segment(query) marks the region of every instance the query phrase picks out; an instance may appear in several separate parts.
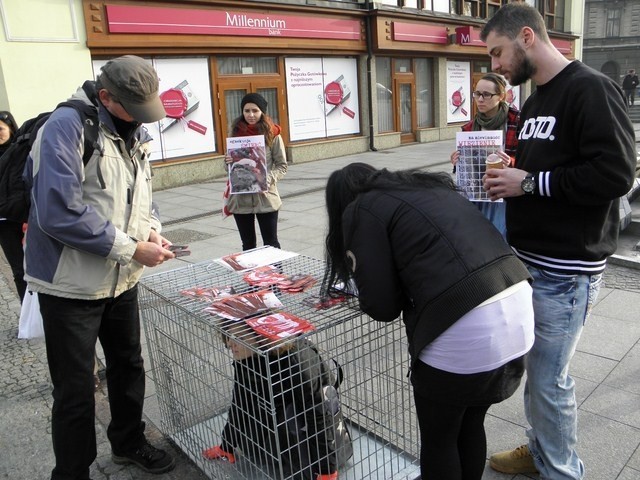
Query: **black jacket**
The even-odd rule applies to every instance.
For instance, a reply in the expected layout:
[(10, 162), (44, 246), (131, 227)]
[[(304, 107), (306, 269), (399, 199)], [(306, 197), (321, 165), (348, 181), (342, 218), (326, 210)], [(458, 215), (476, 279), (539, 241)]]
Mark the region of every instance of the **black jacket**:
[(416, 190), (374, 190), (361, 195), (347, 207), (343, 215), (343, 224), (345, 248), (352, 253), (355, 261), (354, 279), (358, 288), (361, 309), (377, 321), (393, 321), (402, 312), (408, 338), (412, 365), (416, 361), (421, 350), (465, 314), (484, 301), (511, 286), (530, 277), (525, 267), (514, 255), (499, 233), (475, 206), (455, 191), (442, 187)]
[(336, 424), (342, 421), (342, 413), (328, 411), (328, 402), (324, 402), (326, 388), (333, 389), (333, 401), (338, 402), (335, 390), (336, 380), (331, 370), (323, 360), (313, 343), (305, 339), (297, 339), (292, 349), (261, 355), (257, 354), (240, 361), (234, 361), (234, 381), (233, 396), (227, 422), (222, 435), (222, 449), (232, 453), (237, 449), (241, 449), (243, 455), (277, 475), (277, 466), (282, 465), (286, 478), (314, 480), (318, 473), (326, 474), (334, 472), (351, 455), (352, 449), (348, 433), (341, 438), (336, 430), (345, 426)]
[(539, 268), (570, 274), (597, 274), (604, 270), (607, 257), (616, 251), (619, 226), (619, 198), (629, 192), (635, 178), (636, 152), (634, 129), (627, 113), (623, 92), (612, 80), (575, 60), (550, 81), (538, 87), (525, 103), (521, 111), (516, 167), (534, 174), (537, 186), (535, 194), (509, 198), (507, 202), (506, 217), (509, 244), (516, 249), (521, 259)]
[(628, 90), (634, 89), (639, 84), (639, 80), (637, 75), (634, 75), (628, 74), (624, 77), (622, 85), (623, 89)]

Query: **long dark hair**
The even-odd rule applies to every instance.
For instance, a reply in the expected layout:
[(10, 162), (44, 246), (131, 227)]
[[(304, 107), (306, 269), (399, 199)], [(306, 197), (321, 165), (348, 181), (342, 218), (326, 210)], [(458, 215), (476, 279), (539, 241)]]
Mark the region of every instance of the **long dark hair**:
[[(265, 136), (265, 143), (267, 146), (271, 146), (280, 129), (273, 121), (270, 116), (263, 112), (262, 113), (260, 120), (256, 123), (254, 128), (257, 130), (256, 134), (261, 134)], [(231, 136), (241, 136), (246, 135), (249, 130), (249, 124), (245, 121), (243, 112), (241, 115), (234, 120), (231, 126)]]
[(351, 269), (346, 255), (343, 238), (342, 215), (348, 205), (354, 201), (360, 194), (373, 190), (409, 190), (438, 188), (457, 189), (453, 180), (447, 173), (436, 173), (426, 172), (415, 169), (395, 171), (384, 169), (379, 170), (370, 165), (358, 162), (350, 164), (339, 170), (333, 172), (327, 182), (325, 197), (328, 219), (328, 231), (325, 241), (325, 254), (326, 268), (320, 295), (326, 297), (345, 293), (341, 288), (336, 289), (336, 284), (342, 284), (342, 288), (348, 288), (351, 276)]

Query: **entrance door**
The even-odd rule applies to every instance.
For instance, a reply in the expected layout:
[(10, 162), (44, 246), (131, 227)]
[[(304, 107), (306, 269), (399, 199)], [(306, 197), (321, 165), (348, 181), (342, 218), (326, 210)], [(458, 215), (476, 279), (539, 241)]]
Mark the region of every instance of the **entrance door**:
[[(218, 94), (220, 105), (220, 112), (221, 124), (224, 129), (222, 136), (223, 146), (226, 145), (226, 139), (229, 134), (233, 121), (242, 114), (240, 104), (243, 97), (248, 93), (258, 93), (266, 99), (268, 104), (267, 113), (275, 123), (281, 126), (284, 134), (286, 128), (281, 122), (281, 87), (275, 82), (256, 81), (244, 82), (239, 82), (235, 81), (231, 82), (221, 81), (218, 86)], [(286, 120), (282, 118), (282, 123)]]
[(415, 104), (415, 86), (413, 79), (409, 81), (399, 79), (395, 81), (396, 103), (396, 124), (401, 134), (401, 143), (411, 143), (416, 141), (416, 137), (415, 132), (417, 128), (417, 120), (414, 106)]

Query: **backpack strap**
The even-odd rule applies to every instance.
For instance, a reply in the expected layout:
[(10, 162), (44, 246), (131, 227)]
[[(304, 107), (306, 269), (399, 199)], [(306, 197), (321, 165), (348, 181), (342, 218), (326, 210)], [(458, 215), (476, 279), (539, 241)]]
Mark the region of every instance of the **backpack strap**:
[(103, 152), (98, 141), (99, 133), (99, 127), (98, 110), (96, 106), (92, 104), (90, 105), (80, 100), (68, 100), (57, 105), (56, 108), (65, 107), (70, 107), (77, 111), (80, 116), (84, 131), (84, 145), (83, 164), (86, 166), (96, 149), (102, 154)]

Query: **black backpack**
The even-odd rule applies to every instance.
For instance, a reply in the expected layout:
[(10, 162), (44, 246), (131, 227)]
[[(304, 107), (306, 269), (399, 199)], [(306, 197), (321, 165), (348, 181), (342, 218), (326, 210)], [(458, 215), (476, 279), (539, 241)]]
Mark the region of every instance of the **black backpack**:
[[(30, 205), (30, 189), (23, 179), (23, 174), (27, 159), (39, 129), (44, 125), (53, 112), (45, 112), (25, 122), (15, 133), (15, 138), (13, 142), (0, 158), (0, 218), (18, 222), (26, 222), (28, 218)], [(70, 107), (75, 109), (81, 117), (84, 129), (84, 145), (83, 164), (86, 165), (98, 146), (98, 108), (94, 105), (89, 105), (80, 100), (71, 100), (58, 104), (56, 108)], [(91, 87), (90, 82), (85, 82), (83, 88), (90, 98), (95, 98), (95, 94), (91, 95)]]

